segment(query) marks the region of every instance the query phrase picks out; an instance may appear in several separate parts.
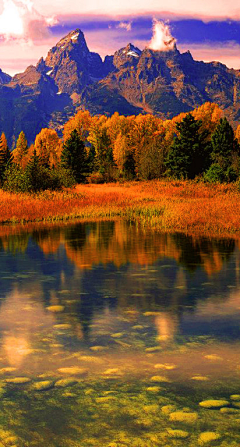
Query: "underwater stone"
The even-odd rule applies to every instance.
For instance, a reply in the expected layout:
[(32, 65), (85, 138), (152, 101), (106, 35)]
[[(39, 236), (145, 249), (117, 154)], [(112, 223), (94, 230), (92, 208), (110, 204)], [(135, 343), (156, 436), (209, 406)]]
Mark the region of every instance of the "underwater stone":
[(168, 434), (173, 438), (182, 439), (187, 438), (189, 435), (190, 434), (186, 431), (174, 429), (167, 429)]
[(225, 408), (221, 408), (220, 411), (221, 413), (234, 414), (238, 413), (238, 415), (240, 410), (237, 408), (233, 408), (223, 407)]
[(63, 388), (75, 385), (77, 382), (78, 384), (78, 380), (73, 378), (67, 378), (65, 379), (61, 379), (55, 382), (54, 387), (59, 388)]
[(170, 421), (187, 423), (191, 424), (196, 422), (198, 418), (198, 414), (194, 412), (187, 412), (181, 411), (178, 411), (171, 413), (169, 417)]
[(153, 387), (149, 387), (146, 389), (148, 392), (157, 393), (163, 388), (156, 386), (151, 386)]
[(161, 408), (162, 413), (166, 415), (170, 415), (169, 414), (176, 411), (176, 409), (175, 405), (168, 404), (170, 405), (166, 405)]
[(13, 378), (5, 379), (6, 384), (7, 383), (14, 384), (25, 384), (31, 382), (31, 379), (26, 377), (17, 377)]
[(191, 380), (200, 381), (208, 381), (209, 379), (208, 377), (199, 375), (198, 375), (191, 377)]
[(240, 401), (240, 395), (238, 394), (233, 394), (235, 395), (231, 395), (230, 398), (232, 400)]
[(91, 350), (95, 352), (102, 351), (106, 349), (108, 349), (104, 346), (94, 346), (90, 347)]
[(226, 406), (230, 405), (229, 404), (229, 402), (225, 400), (220, 400), (208, 399), (210, 400), (206, 400), (199, 403), (199, 405), (205, 408), (211, 409), (212, 408), (218, 408)]
[(65, 374), (78, 374), (83, 375), (87, 374), (88, 370), (85, 368), (81, 368), (77, 366), (74, 366), (70, 367), (63, 367), (58, 369), (59, 372)]
[(4, 367), (6, 368), (1, 368), (0, 370), (0, 374), (2, 374), (10, 372), (14, 372), (17, 368), (13, 367)]
[(44, 381), (38, 382), (37, 382), (33, 384), (32, 383), (31, 390), (38, 391), (44, 391), (48, 390), (54, 386), (54, 382), (49, 380)]
[(176, 368), (177, 366), (173, 364), (156, 364), (155, 363), (154, 368), (159, 369), (172, 370)]
[(171, 382), (167, 377), (163, 376), (154, 376), (152, 377), (151, 377), (150, 381), (153, 382), (169, 382), (167, 383)]
[(223, 358), (215, 354), (208, 354), (210, 355), (205, 355), (205, 358), (212, 361), (218, 361), (223, 360)]
[(220, 438), (220, 435), (214, 432), (202, 432), (199, 437), (198, 440), (199, 444), (202, 445), (203, 445), (212, 441), (214, 441)]

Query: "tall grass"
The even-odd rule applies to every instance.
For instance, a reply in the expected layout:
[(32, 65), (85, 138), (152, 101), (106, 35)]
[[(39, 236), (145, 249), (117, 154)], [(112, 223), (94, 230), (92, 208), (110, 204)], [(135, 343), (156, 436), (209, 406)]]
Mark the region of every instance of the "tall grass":
[(123, 184), (79, 185), (75, 188), (58, 192), (47, 191), (36, 195), (24, 194), (17, 194), (0, 191), (0, 223), (54, 222), (59, 221), (66, 221), (77, 218), (86, 219), (99, 218), (113, 218), (117, 216), (122, 216), (132, 220), (139, 220), (144, 225), (166, 231), (171, 230), (192, 233), (203, 233), (219, 235), (231, 235), (240, 231), (240, 194), (237, 185), (212, 185), (187, 181), (150, 181), (146, 182), (130, 182)]

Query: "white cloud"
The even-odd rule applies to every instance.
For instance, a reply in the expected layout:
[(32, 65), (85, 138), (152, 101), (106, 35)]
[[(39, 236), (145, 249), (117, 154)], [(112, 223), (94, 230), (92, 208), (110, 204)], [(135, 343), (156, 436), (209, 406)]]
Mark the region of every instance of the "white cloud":
[(49, 26), (56, 22), (53, 16), (51, 17), (47, 17), (41, 14), (35, 9), (32, 0), (3, 0), (3, 9), (0, 15), (0, 33), (6, 40), (12, 39), (35, 40), (41, 39), (47, 36)]
[(240, 4), (235, 0), (200, 0), (182, 0), (181, 2), (178, 0), (150, 0), (147, 1), (143, 0), (122, 0), (120, 3), (112, 0), (88, 0), (87, 2), (83, 0), (52, 0), (51, 2), (48, 0), (34, 0), (35, 7), (43, 14), (54, 14), (58, 15), (73, 14), (84, 14), (88, 13), (122, 15), (136, 15), (140, 13), (169, 12), (174, 14), (203, 17), (219, 17), (240, 18)]
[(151, 40), (148, 46), (150, 49), (158, 51), (168, 51), (173, 50), (173, 49), (175, 45), (176, 41), (171, 34), (169, 26), (162, 21), (159, 21), (155, 19), (153, 21), (153, 35)]
[(121, 22), (115, 27), (121, 29), (126, 29), (126, 31), (131, 31), (132, 27), (132, 21), (128, 22), (123, 22), (123, 21)]

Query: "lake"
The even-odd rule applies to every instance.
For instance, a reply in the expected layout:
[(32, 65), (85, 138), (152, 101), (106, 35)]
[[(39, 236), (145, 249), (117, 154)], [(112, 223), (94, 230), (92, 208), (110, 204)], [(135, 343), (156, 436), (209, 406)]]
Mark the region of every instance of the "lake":
[(194, 237), (178, 234), (165, 234), (152, 231), (130, 222), (117, 220), (34, 227), (16, 230), (7, 226), (0, 239), (0, 262), (1, 270), (0, 293), (0, 446), (25, 447), (73, 447), (101, 446), (105, 447), (191, 446), (206, 445), (226, 447), (240, 447), (240, 259), (239, 242), (233, 239)]

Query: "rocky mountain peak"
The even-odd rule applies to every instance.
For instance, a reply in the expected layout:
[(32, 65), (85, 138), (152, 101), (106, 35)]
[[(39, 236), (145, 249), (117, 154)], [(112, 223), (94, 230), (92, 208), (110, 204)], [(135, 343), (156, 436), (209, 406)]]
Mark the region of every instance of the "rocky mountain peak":
[(79, 29), (75, 29), (62, 39), (49, 51), (45, 61), (41, 58), (37, 65), (37, 70), (45, 74), (53, 79), (58, 87), (59, 91), (72, 95), (80, 94), (83, 88), (103, 78), (107, 74), (106, 69), (106, 64), (104, 64), (99, 54), (89, 51), (83, 32)]
[(5, 73), (0, 69), (0, 85), (7, 84), (11, 81), (11, 76)]
[(141, 55), (142, 51), (133, 45), (133, 44), (129, 43), (127, 46), (115, 52), (114, 56), (113, 61), (114, 66), (119, 69), (120, 68), (129, 65), (136, 65), (138, 62), (139, 58)]

